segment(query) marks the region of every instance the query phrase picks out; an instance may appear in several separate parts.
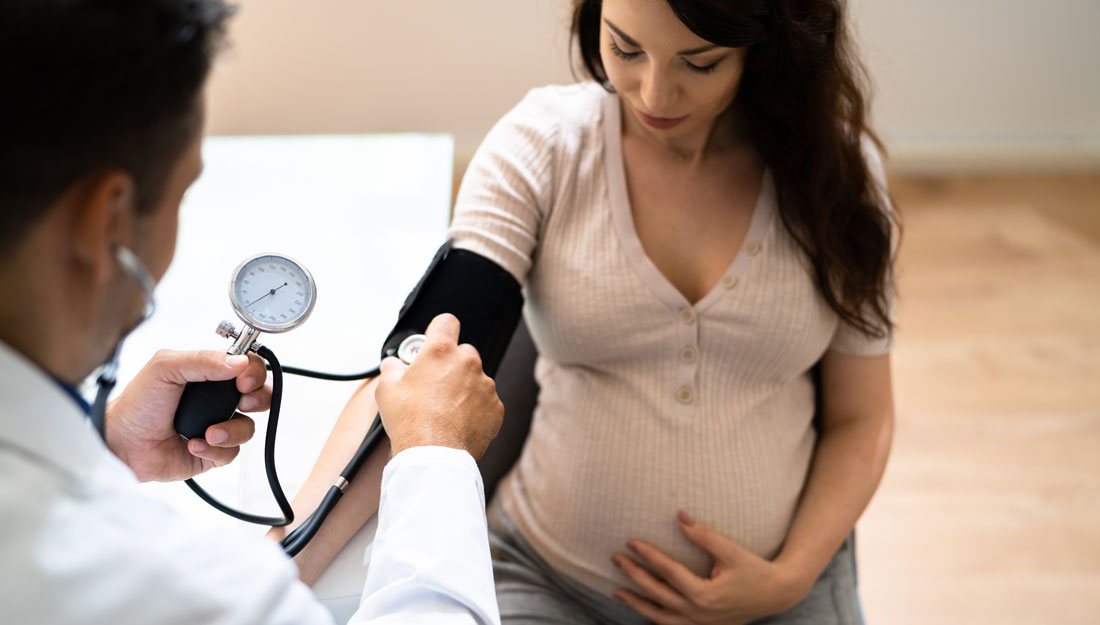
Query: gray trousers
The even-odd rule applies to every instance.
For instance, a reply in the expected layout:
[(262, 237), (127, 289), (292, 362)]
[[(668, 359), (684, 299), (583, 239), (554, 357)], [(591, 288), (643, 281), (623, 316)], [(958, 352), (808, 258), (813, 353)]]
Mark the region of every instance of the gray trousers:
[[(553, 570), (533, 550), (518, 532), (500, 506), (498, 498), (488, 508), (488, 517), (495, 583), (503, 625), (641, 625), (650, 622), (623, 604)], [(863, 625), (857, 596), (853, 537), (848, 537), (803, 601), (786, 612), (756, 621), (751, 625)]]

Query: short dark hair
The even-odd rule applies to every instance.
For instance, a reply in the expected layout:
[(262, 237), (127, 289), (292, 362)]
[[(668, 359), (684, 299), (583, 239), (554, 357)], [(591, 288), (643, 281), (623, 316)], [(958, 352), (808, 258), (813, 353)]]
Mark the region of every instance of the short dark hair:
[[(870, 336), (884, 336), (892, 330), (889, 301), (893, 276), (891, 237), (895, 219), (864, 158), (862, 136), (868, 136), (880, 150), (882, 146), (868, 124), (869, 88), (866, 72), (855, 53), (846, 22), (847, 0), (664, 0), (683, 24), (700, 38), (721, 46), (746, 48), (745, 69), (733, 104), (750, 141), (772, 171), (782, 222), (811, 263), (819, 293), (843, 321)], [(577, 42), (583, 67), (590, 77), (611, 90), (600, 54), (602, 0), (573, 0), (572, 36)]]
[(201, 125), (201, 93), (214, 56), (224, 40), (225, 23), (235, 9), (220, 0), (4, 0), (0, 5), (0, 258), (6, 253), (67, 189), (87, 176), (113, 169), (126, 170), (135, 180), (138, 210), (147, 211), (161, 200), (170, 172)]

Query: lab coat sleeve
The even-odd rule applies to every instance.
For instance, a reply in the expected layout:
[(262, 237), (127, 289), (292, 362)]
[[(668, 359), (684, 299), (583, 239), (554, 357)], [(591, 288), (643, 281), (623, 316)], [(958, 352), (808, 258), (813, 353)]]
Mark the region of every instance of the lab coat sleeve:
[(385, 468), (382, 481), (378, 528), (373, 545), (362, 602), (348, 624), (367, 623), (381, 625), (414, 623), (435, 625), (500, 624), (488, 540), (483, 486), (480, 473), (472, 457), (464, 451), (442, 447), (416, 447), (400, 452)]

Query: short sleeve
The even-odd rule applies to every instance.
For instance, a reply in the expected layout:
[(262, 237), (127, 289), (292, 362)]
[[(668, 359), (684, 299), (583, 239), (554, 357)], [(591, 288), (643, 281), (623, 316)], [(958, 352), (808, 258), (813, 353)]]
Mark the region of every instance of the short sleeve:
[(522, 284), (531, 267), (540, 227), (551, 205), (554, 174), (555, 146), (560, 120), (553, 105), (552, 92), (546, 89), (535, 89), (493, 127), (473, 157), (465, 175), (457, 197), (454, 216), (449, 236), (454, 239), (455, 248), (469, 250), (492, 260), (507, 270)]
[[(830, 344), (829, 349), (845, 354), (857, 356), (877, 356), (889, 353), (893, 346), (893, 334), (889, 331), (885, 337), (871, 337), (841, 319)], [(881, 203), (891, 215), (891, 223), (895, 224), (893, 207), (888, 194), (885, 172), (880, 152), (869, 136), (864, 135), (861, 142), (862, 152)], [(887, 302), (887, 312), (892, 322), (894, 314), (895, 284), (894, 267), (898, 238), (897, 228), (891, 226), (891, 264), (888, 272), (886, 288)]]

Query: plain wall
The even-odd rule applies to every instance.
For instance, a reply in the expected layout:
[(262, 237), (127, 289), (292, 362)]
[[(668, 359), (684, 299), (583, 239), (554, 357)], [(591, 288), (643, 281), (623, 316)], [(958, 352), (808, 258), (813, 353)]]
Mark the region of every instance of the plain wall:
[(876, 82), (875, 118), (898, 160), (908, 165), (932, 168), (962, 166), (1100, 166), (1100, 0), (922, 0), (857, 0), (853, 5), (854, 21), (864, 58)]
[(573, 82), (568, 59), (568, 6), (563, 0), (401, 0), (395, 3), (378, 0), (243, 0), (231, 31), (231, 47), (217, 66), (209, 89), (211, 134), (289, 134), (424, 131), (453, 133), (458, 161), (467, 159), (494, 122), (536, 85)]
[[(533, 86), (572, 81), (568, 51), (569, 0), (317, 0), (238, 0), (241, 10), (232, 27), (232, 47), (220, 60), (210, 87), (210, 131), (215, 134), (284, 134), (418, 131), (449, 132), (455, 136), (457, 161), (467, 159), (491, 125)], [(1018, 0), (852, 0), (852, 22), (876, 84), (875, 119), (893, 154), (895, 166), (946, 168), (1100, 166), (1100, 3), (1096, 0), (1052, 0), (1043, 3)]]

